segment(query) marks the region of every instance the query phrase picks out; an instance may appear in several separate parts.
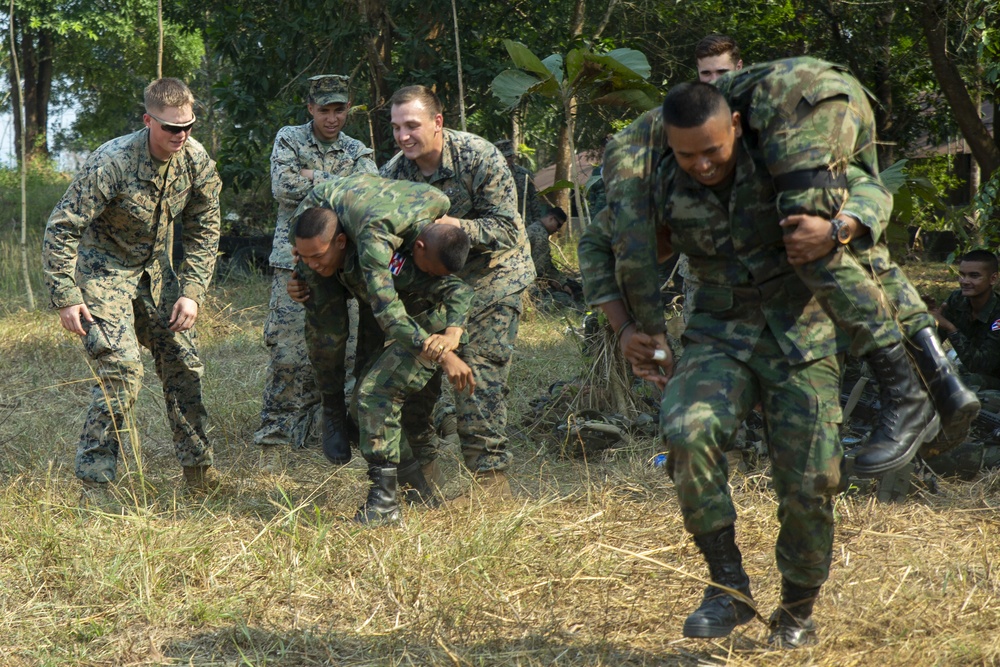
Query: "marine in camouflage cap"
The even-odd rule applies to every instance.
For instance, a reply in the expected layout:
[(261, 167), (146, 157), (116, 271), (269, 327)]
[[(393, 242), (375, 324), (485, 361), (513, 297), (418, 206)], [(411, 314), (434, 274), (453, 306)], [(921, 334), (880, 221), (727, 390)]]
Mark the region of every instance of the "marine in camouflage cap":
[[(264, 338), (269, 354), (259, 427), (254, 435), (254, 443), (265, 447), (260, 465), (269, 471), (275, 467), (277, 450), (273, 446), (290, 445), (294, 448), (304, 447), (311, 436), (320, 430), (320, 397), (309, 361), (304, 336), (303, 307), (288, 297), (286, 287), (293, 270), (292, 247), (288, 239), (288, 222), (298, 205), (314, 185), (335, 176), (377, 172), (372, 150), (342, 131), (349, 112), (348, 77), (337, 75), (321, 75), (310, 79), (307, 107), (312, 120), (304, 124), (284, 126), (276, 135), (270, 160), (272, 193), (278, 205), (272, 251), (269, 262), (274, 272), (268, 313), (264, 328)], [(351, 302), (351, 341), (356, 337), (357, 309)], [(349, 340), (348, 351), (354, 347)]]

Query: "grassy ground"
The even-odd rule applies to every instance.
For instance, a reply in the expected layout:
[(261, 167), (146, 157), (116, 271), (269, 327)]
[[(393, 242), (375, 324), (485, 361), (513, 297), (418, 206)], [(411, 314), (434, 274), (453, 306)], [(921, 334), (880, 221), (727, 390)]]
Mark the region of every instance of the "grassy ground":
[[(125, 515), (80, 509), (71, 460), (90, 392), (90, 370), (79, 342), (60, 331), (52, 311), (25, 312), (16, 300), (17, 268), (6, 254), (0, 256), (0, 377), (0, 665), (802, 665), (983, 665), (1000, 663), (1000, 577), (997, 570), (1000, 476), (988, 475), (889, 507), (864, 496), (837, 499), (838, 526), (832, 573), (816, 612), (823, 642), (816, 648), (784, 653), (766, 651), (764, 624), (755, 620), (722, 641), (684, 640), (679, 632), (684, 617), (699, 601), (705, 569), (682, 528), (670, 480), (647, 464), (656, 444), (644, 440), (602, 460), (563, 460), (550, 455), (544, 433), (524, 426), (531, 400), (554, 382), (587, 371), (565, 318), (532, 311), (525, 318), (510, 384), (514, 501), (461, 508), (406, 512), (403, 527), (363, 530), (345, 521), (364, 496), (364, 468), (359, 461), (338, 470), (327, 465), (315, 448), (286, 453), (281, 475), (260, 474), (251, 436), (257, 422), (266, 356), (260, 333), (266, 306), (267, 278), (230, 278), (215, 285), (199, 324), (213, 442), (225, 486), (209, 499), (188, 495), (183, 488), (151, 363), (136, 411), (136, 443), (125, 458), (119, 492)], [(767, 617), (777, 602), (779, 580), (773, 564), (776, 504), (764, 473), (733, 473), (733, 494), (741, 513), (737, 531), (762, 617)], [(446, 450), (447, 496), (459, 495), (469, 483), (454, 450)], [(920, 267), (921, 290), (950, 290), (943, 267)]]

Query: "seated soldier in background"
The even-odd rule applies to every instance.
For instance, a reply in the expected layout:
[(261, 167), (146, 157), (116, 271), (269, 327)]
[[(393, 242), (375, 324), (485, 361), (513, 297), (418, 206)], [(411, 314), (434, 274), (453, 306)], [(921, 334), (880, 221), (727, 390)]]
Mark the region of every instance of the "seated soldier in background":
[[(304, 210), (293, 222), (292, 235), (300, 262), (297, 271), (306, 280), (292, 279), (287, 290), (293, 300), (307, 304), (306, 337), (319, 377), (335, 370), (315, 363), (327, 360), (314, 345), (324, 337), (315, 327), (336, 324), (328, 315), (339, 310), (348, 291), (358, 298), (360, 304), (378, 304), (387, 290), (398, 295), (405, 308), (389, 308), (378, 313), (378, 326), (371, 326), (371, 317), (362, 314), (359, 332), (371, 354), (367, 360), (358, 356), (358, 365), (363, 365), (351, 400), (352, 413), (359, 426), (359, 445), (369, 467), (370, 492), (353, 520), (366, 525), (399, 521), (397, 491), (400, 481), (414, 487), (417, 501), (433, 506), (438, 502), (403, 434), (414, 429), (430, 429), (430, 414), (402, 417), (405, 400), (425, 386), (440, 366), (458, 392), (476, 387), (472, 371), (453, 351), (461, 339), (474, 295), (472, 288), (451, 273), (463, 268), (471, 241), (462, 229), (427, 221), (413, 243), (392, 253), (388, 271), (374, 280), (363, 259), (371, 250), (353, 245), (340, 218), (331, 208), (315, 207)], [(414, 189), (416, 185), (398, 183), (401, 190)]]
[(550, 237), (558, 232), (565, 224), (568, 218), (566, 212), (560, 207), (552, 207), (539, 221), (526, 226), (526, 231), (531, 247), (531, 254), (536, 273), (536, 285), (542, 293), (565, 305), (572, 305), (572, 300), (582, 297), (582, 286), (575, 280), (569, 278), (554, 266), (551, 254)]
[(988, 250), (978, 249), (963, 255), (959, 265), (959, 289), (952, 292), (943, 305), (930, 311), (937, 321), (939, 334), (950, 342), (962, 364), (962, 378), (969, 387), (979, 390), (1000, 390), (1000, 298), (993, 292), (999, 278), (997, 256)]

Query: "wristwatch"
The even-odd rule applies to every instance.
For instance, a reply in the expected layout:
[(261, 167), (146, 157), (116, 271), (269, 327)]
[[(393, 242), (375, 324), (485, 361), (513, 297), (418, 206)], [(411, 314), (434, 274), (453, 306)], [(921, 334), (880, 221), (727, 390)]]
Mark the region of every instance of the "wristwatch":
[(831, 220), (831, 239), (839, 246), (845, 246), (850, 243), (852, 236), (851, 230), (848, 222), (839, 218), (835, 218)]

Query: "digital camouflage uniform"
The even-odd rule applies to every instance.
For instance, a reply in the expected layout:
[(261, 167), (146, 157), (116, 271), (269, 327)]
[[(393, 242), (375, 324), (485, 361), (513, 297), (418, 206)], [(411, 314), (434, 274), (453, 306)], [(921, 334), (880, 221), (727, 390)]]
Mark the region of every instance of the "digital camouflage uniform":
[[(475, 292), (456, 276), (434, 277), (419, 270), (409, 253), (396, 252), (393, 256), (391, 275), (381, 274), (379, 280), (389, 279), (410, 317), (389, 323), (384, 329), (364, 330), (365, 336), (373, 336), (372, 355), (360, 373), (351, 402), (351, 413), (359, 427), (361, 452), (370, 465), (398, 464), (415, 457), (407, 442), (411, 439), (422, 440), (432, 428), (431, 413), (416, 414), (407, 399), (425, 386), (438, 369), (438, 364), (420, 357), (423, 343), (430, 334), (442, 332), (448, 327), (464, 327)], [(352, 245), (343, 268), (334, 278), (361, 302), (370, 303), (369, 284)], [(330, 281), (314, 275), (309, 283)], [(401, 420), (403, 411), (407, 417)]]
[[(315, 184), (334, 176), (345, 176), (357, 173), (377, 174), (372, 150), (342, 132), (334, 142), (327, 144), (316, 140), (312, 120), (304, 125), (283, 127), (276, 136), (271, 157), (272, 194), (279, 204), (270, 263), (274, 270), (268, 315), (264, 328), (264, 339), (270, 355), (265, 384), (260, 426), (254, 436), (255, 443), (263, 445), (291, 444), (294, 448), (303, 446), (318, 417), (320, 397), (317, 392), (313, 370), (309, 363), (304, 334), (304, 311), (302, 305), (291, 300), (285, 289), (293, 268), (291, 245), (288, 240), (289, 220), (298, 205)], [(316, 171), (313, 180), (302, 177), (300, 173), (304, 168)], [(339, 80), (346, 77), (326, 77)]]
[[(497, 148), (478, 136), (445, 128), (442, 162), (433, 175), (424, 177), (415, 163), (398, 154), (381, 168), (381, 174), (388, 178), (426, 183), (444, 192), (450, 202), (449, 215), (459, 219), (473, 244), (464, 270), (456, 274), (472, 287), (476, 294), (468, 324), (469, 343), (461, 348), (459, 356), (472, 368), (477, 384), (473, 396), (463, 393), (455, 395), (457, 425), (466, 467), (475, 472), (504, 469), (509, 465), (511, 454), (506, 448), (506, 406), (507, 380), (521, 313), (521, 292), (533, 282), (535, 277), (528, 241), (520, 216), (516, 210), (516, 191), (511, 173)], [(424, 390), (412, 398), (430, 413), (442, 382), (438, 372)], [(431, 439), (421, 443), (410, 443), (422, 463), (429, 463), (434, 457)]]
[(537, 277), (558, 279), (560, 274), (553, 265), (548, 230), (539, 222), (526, 225), (526, 232), (530, 243), (532, 260)]
[[(130, 415), (144, 376), (139, 345), (151, 350), (162, 386), (177, 457), (183, 467), (200, 467), (212, 464), (212, 452), (205, 433), (206, 414), (201, 393), (203, 366), (197, 352), (195, 331), (172, 333), (167, 326), (175, 302), (181, 295), (202, 304), (214, 269), (220, 233), (219, 193), (222, 185), (213, 162), (199, 143), (189, 137), (184, 148), (165, 163), (154, 162), (150, 154), (148, 128), (110, 141), (94, 151), (49, 218), (43, 241), (43, 268), (53, 307), (60, 308), (85, 303), (95, 321), (82, 341), (94, 364), (97, 378), (76, 457), (76, 476), (85, 481), (106, 482), (115, 480), (122, 434), (132, 426)], [(167, 254), (168, 229), (180, 218), (185, 259), (176, 275)]]
[[(315, 207), (329, 208), (337, 214), (340, 227), (357, 249), (357, 269), (365, 282), (367, 300), (359, 305), (359, 341), (356, 367), (359, 372), (380, 348), (379, 330), (386, 331), (389, 338), (398, 339), (401, 331), (412, 332), (421, 330), (406, 310), (395, 290), (391, 274), (391, 263), (397, 251), (411, 249), (421, 230), (443, 215), (449, 205), (447, 198), (434, 188), (414, 183), (402, 183), (368, 174), (358, 174), (342, 178), (334, 177), (314, 187), (304, 199), (292, 217), (289, 239), (294, 239), (294, 222), (305, 210)], [(310, 359), (317, 374), (317, 383), (323, 396), (342, 395), (345, 378), (345, 356), (348, 334), (346, 307), (352, 292), (338, 281), (326, 280), (317, 286), (320, 291), (305, 302), (305, 334)], [(300, 261), (296, 271), (312, 285), (317, 279), (313, 272)]]
[[(780, 528), (776, 549), (779, 569), (787, 579), (801, 586), (819, 586), (827, 577), (832, 552), (833, 522), (832, 497), (839, 485), (842, 453), (838, 437), (840, 368), (838, 355), (846, 346), (820, 304), (787, 263), (772, 184), (760, 155), (745, 142), (740, 142), (733, 186), (720, 192), (702, 186), (681, 170), (662, 146), (634, 140), (647, 135), (650, 120), (659, 121), (659, 111), (645, 115), (613, 139), (605, 151), (608, 208), (582, 235), (579, 252), (588, 303), (594, 305), (618, 299), (628, 292), (617, 284), (621, 276), (637, 272), (646, 255), (627, 243), (629, 226), (651, 227), (653, 211), (663, 213), (657, 224), (669, 224), (674, 248), (688, 255), (692, 274), (700, 281), (684, 336), (684, 352), (662, 397), (661, 430), (687, 531), (698, 537), (733, 524), (737, 515), (729, 493), (726, 451), (755, 404), (760, 403), (768, 426)], [(664, 315), (658, 297), (653, 303), (661, 320)], [(642, 320), (640, 327), (648, 331), (655, 326)]]
[(947, 299), (942, 309), (946, 318), (954, 324), (958, 331), (946, 336), (962, 363), (962, 377), (966, 384), (976, 390), (1000, 390), (1000, 299), (995, 293), (991, 293), (988, 301), (981, 311), (974, 318), (968, 298), (961, 295), (961, 290), (956, 290)]

